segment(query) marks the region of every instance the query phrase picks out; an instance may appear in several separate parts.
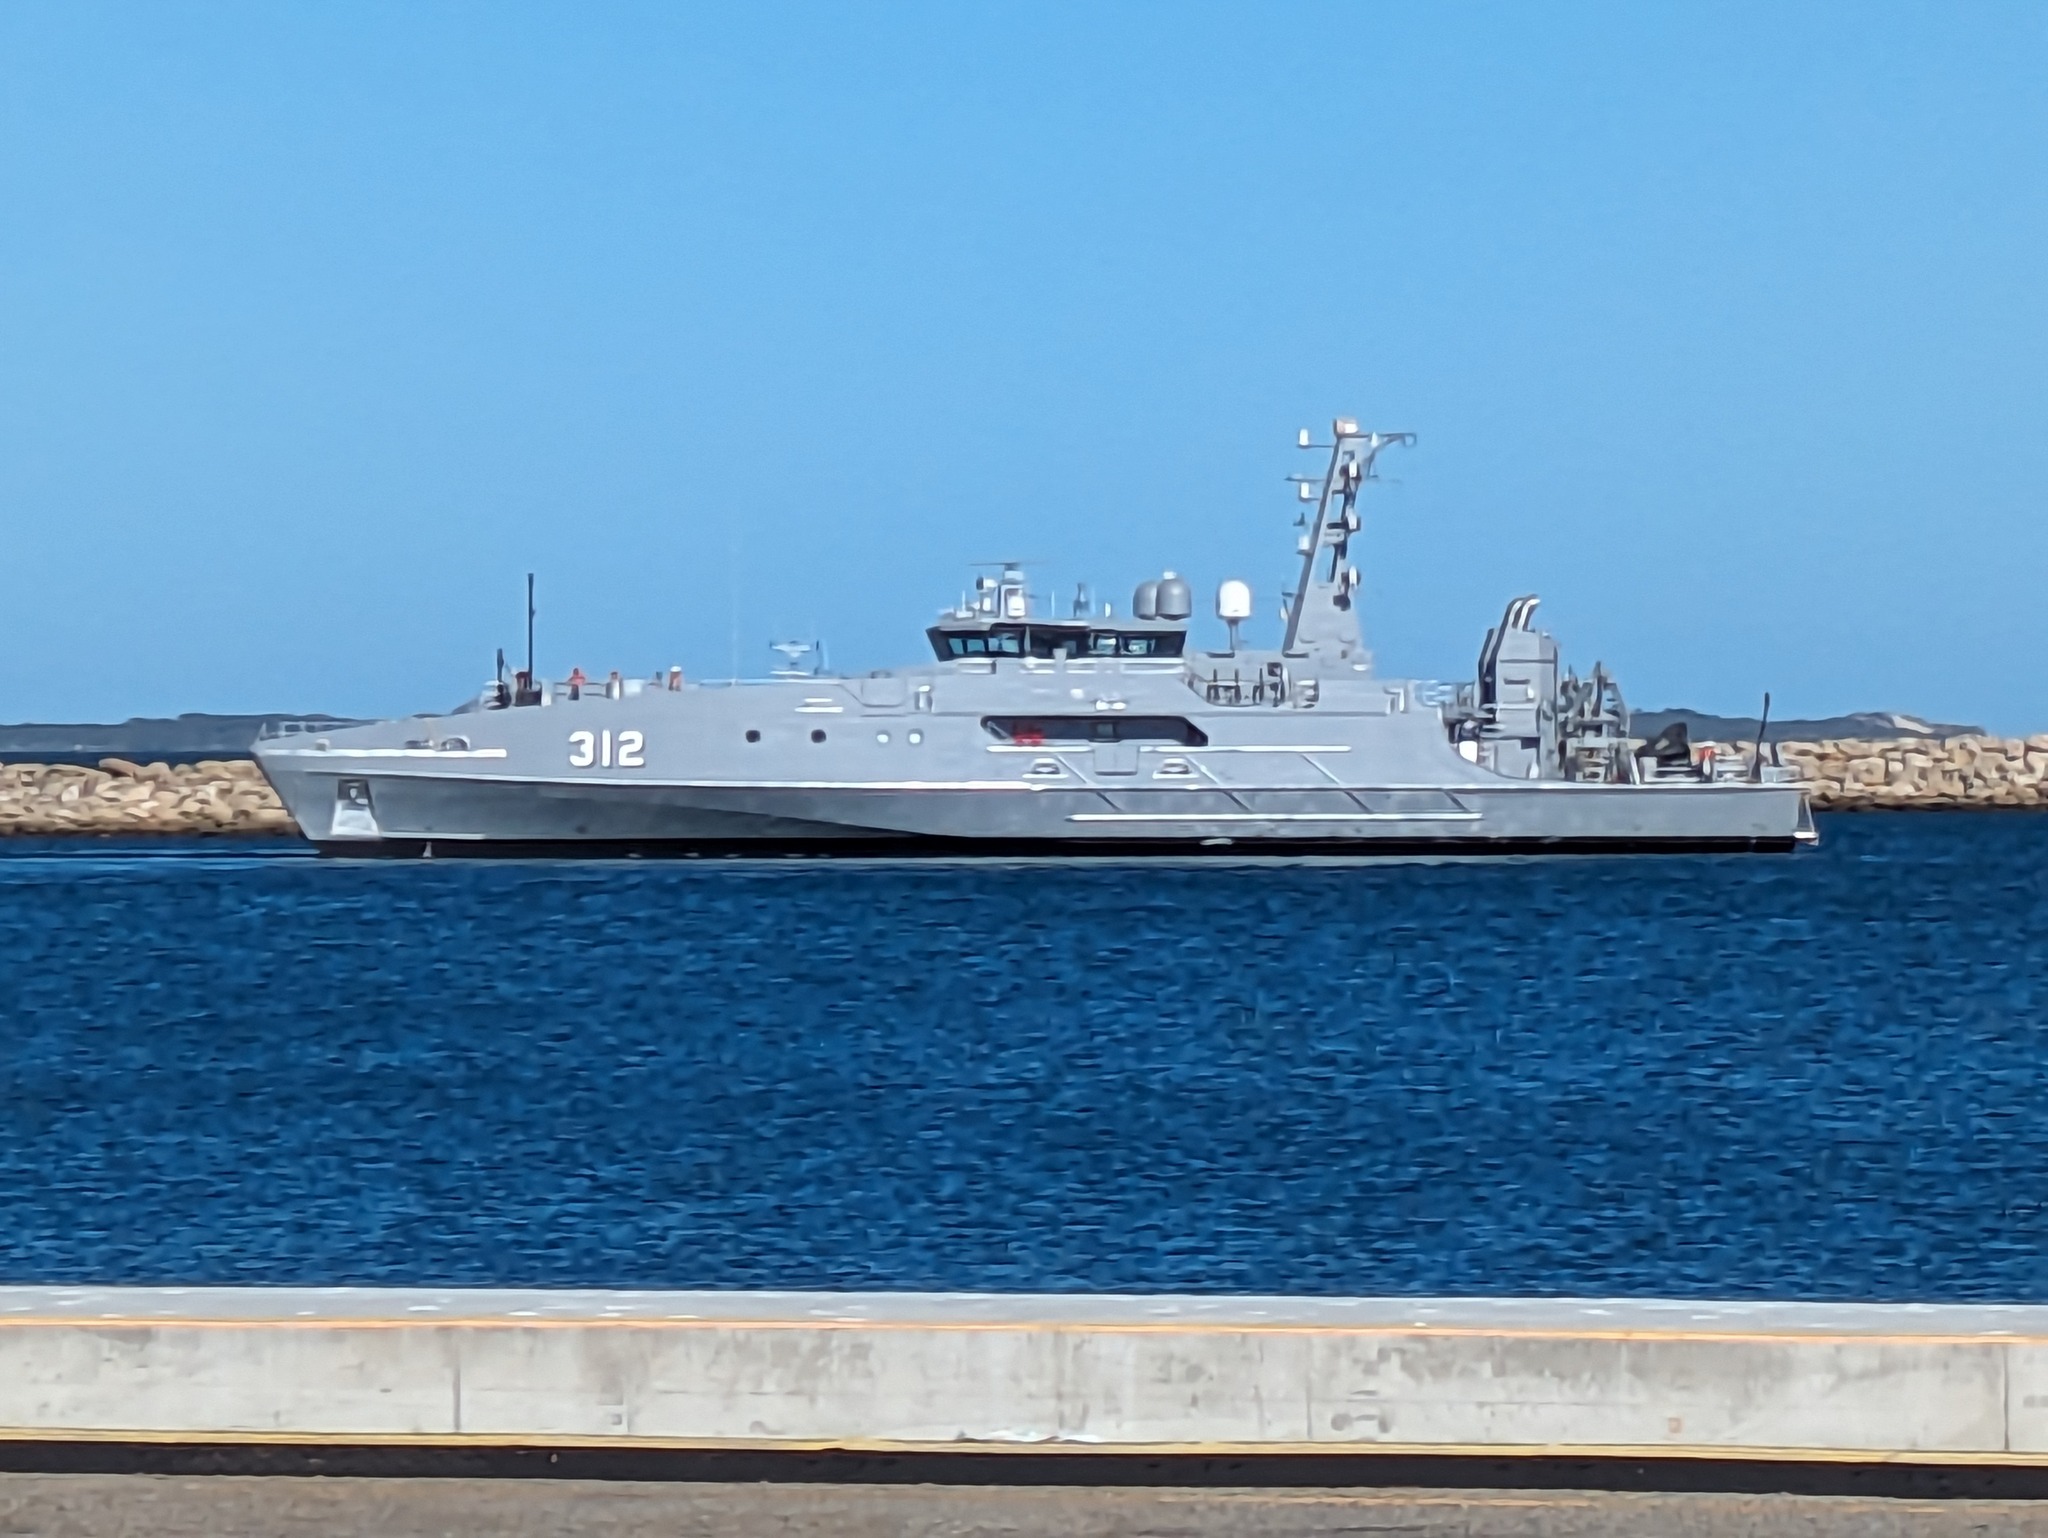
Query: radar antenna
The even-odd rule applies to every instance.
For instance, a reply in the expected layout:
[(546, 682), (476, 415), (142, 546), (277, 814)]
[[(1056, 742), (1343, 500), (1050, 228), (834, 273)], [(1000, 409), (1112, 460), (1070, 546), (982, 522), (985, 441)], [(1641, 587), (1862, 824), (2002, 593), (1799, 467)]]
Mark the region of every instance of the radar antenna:
[(1327, 448), (1330, 458), (1320, 479), (1293, 475), (1302, 502), (1316, 504), (1300, 541), (1301, 577), (1290, 599), (1283, 652), (1295, 656), (1321, 654), (1362, 668), (1368, 661), (1357, 616), (1358, 571), (1348, 560), (1349, 541), (1362, 527), (1356, 503), (1364, 482), (1375, 480), (1378, 455), (1387, 447), (1412, 445), (1417, 439), (1412, 432), (1362, 432), (1355, 420), (1340, 418), (1334, 422), (1331, 444), (1315, 445), (1305, 428), (1298, 437), (1298, 446), (1309, 451)]
[[(774, 677), (800, 677), (819, 676), (824, 670), (824, 646), (822, 641), (783, 641), (772, 643), (770, 649), (785, 657), (784, 665), (772, 670)], [(807, 657), (815, 657), (813, 665), (807, 668), (802, 664)]]

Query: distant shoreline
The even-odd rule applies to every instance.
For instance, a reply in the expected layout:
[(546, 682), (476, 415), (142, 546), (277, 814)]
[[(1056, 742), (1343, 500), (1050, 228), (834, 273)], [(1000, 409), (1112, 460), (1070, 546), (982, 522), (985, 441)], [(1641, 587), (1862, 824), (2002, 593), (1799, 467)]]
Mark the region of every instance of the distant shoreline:
[[(1773, 718), (1767, 723), (1766, 739), (1817, 743), (1832, 740), (1939, 740), (1990, 735), (1982, 725), (1936, 722), (1895, 712), (1862, 712), (1827, 718)], [(1727, 717), (1680, 708), (1629, 711), (1632, 734), (1649, 740), (1673, 724), (1684, 724), (1695, 741), (1755, 741), (1761, 723), (1757, 717)]]
[(187, 766), (210, 760), (247, 760), (260, 733), (284, 723), (315, 724), (338, 727), (356, 724), (353, 720), (323, 713), (283, 713), (236, 715), (188, 713), (170, 718), (132, 718), (122, 723), (25, 723), (0, 725), (0, 762), (27, 762), (92, 767), (109, 758)]

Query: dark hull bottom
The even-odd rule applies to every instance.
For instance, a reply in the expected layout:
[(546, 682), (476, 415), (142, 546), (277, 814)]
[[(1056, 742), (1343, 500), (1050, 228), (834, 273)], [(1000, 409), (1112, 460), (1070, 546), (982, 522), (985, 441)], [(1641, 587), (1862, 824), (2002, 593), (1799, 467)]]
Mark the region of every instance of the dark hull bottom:
[(1289, 858), (1481, 857), (1582, 855), (1788, 853), (1797, 846), (1794, 838), (1447, 838), (1346, 840), (1127, 840), (967, 839), (936, 837), (688, 840), (519, 840), (406, 839), (315, 842), (320, 854), (337, 858), (530, 859), (852, 858), (914, 860), (938, 858), (975, 859)]

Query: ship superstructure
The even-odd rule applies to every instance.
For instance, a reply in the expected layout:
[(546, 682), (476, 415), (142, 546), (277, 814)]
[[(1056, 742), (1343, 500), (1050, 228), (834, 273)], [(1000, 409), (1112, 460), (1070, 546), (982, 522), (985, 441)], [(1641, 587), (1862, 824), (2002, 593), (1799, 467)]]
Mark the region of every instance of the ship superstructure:
[(1192, 645), (1192, 586), (1176, 572), (1139, 584), (1126, 616), (1079, 596), (1064, 616), (1033, 602), (1021, 569), (1000, 567), (928, 627), (929, 660), (857, 677), (795, 670), (748, 684), (686, 682), (678, 670), (650, 678), (539, 680), (528, 668), (455, 713), (262, 739), (256, 756), (309, 838), (331, 853), (1310, 854), (1787, 849), (1812, 834), (1803, 791), (1765, 763), (1708, 765), (1633, 741), (1621, 692), (1601, 666), (1584, 679), (1563, 669), (1556, 640), (1534, 627), (1535, 597), (1516, 598), (1484, 640), (1474, 680), (1454, 686), (1378, 676), (1359, 627), (1361, 498), (1383, 452), (1412, 440), (1338, 420), (1327, 445), (1301, 438), (1319, 468), (1303, 478), (1297, 576), (1277, 649), (1237, 644), (1252, 598), (1244, 582), (1222, 583), (1216, 607), (1231, 636), (1220, 652)]

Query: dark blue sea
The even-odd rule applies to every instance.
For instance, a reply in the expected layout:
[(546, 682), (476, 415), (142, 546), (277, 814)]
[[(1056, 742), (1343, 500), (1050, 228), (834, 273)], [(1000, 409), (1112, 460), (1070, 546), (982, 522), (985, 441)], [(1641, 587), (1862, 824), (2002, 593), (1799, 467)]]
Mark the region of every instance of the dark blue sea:
[(357, 863), (222, 845), (0, 845), (0, 1281), (1683, 1295), (2048, 1300), (2048, 815), (1869, 814), (1824, 820), (1822, 849), (1795, 856), (1370, 864)]

